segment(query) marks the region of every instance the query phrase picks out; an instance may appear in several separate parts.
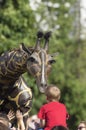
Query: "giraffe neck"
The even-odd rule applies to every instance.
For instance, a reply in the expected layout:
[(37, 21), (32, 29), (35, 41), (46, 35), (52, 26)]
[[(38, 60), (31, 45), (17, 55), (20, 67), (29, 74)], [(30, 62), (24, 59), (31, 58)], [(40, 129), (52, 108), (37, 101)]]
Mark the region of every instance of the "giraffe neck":
[(0, 82), (5, 82), (3, 81), (11, 82), (13, 80), (14, 81), (19, 78), (20, 75), (27, 71), (26, 66), (27, 59), (28, 55), (27, 53), (19, 49), (20, 50), (14, 50), (10, 52), (7, 52), (3, 54), (2, 55), (0, 58)]

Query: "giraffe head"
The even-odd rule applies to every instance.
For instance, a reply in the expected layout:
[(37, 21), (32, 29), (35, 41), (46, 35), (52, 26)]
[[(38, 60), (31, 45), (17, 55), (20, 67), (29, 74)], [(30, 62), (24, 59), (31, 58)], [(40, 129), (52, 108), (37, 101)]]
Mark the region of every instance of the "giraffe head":
[[(38, 86), (40, 92), (43, 93), (44, 93), (47, 87), (47, 79), (51, 69), (52, 65), (55, 61), (53, 53), (52, 55), (48, 53), (49, 44), (48, 46), (50, 35), (51, 37), (51, 32), (47, 32), (45, 35), (41, 32), (38, 32), (37, 35), (37, 41), (35, 46), (32, 52), (31, 53), (29, 49), (28, 51), (30, 54), (29, 58), (27, 60), (27, 69), (30, 74), (35, 77), (37, 86)], [(40, 43), (42, 39), (43, 37), (45, 41), (45, 42), (43, 47), (41, 47)]]

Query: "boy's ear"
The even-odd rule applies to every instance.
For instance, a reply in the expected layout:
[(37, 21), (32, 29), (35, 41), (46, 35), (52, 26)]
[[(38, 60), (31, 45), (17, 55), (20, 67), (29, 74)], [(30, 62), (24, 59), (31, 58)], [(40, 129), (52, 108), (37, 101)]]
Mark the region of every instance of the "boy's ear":
[(46, 99), (49, 100), (49, 99), (46, 95)]
[(59, 94), (58, 99), (59, 102), (61, 96)]

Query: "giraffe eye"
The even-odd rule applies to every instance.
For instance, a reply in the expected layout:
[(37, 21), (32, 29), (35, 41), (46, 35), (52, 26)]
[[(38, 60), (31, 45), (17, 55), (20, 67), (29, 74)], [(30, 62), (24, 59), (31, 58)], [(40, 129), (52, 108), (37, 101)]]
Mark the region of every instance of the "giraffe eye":
[(50, 59), (49, 64), (52, 64), (56, 62), (55, 60), (51, 60)]
[(34, 63), (38, 63), (37, 59), (33, 57), (31, 57), (27, 60)]
[(31, 57), (28, 59), (28, 60), (32, 62), (35, 62), (36, 61), (35, 58)]

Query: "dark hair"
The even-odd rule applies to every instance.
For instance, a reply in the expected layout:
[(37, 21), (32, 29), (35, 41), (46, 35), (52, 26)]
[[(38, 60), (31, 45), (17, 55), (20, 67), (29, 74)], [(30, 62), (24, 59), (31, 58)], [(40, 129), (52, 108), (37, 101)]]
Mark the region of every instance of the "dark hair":
[(50, 130), (67, 130), (69, 129), (63, 126), (55, 126)]
[(9, 120), (6, 114), (4, 113), (0, 113), (0, 118), (3, 118), (9, 121)]

